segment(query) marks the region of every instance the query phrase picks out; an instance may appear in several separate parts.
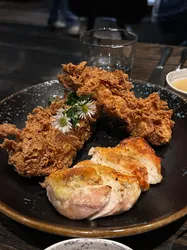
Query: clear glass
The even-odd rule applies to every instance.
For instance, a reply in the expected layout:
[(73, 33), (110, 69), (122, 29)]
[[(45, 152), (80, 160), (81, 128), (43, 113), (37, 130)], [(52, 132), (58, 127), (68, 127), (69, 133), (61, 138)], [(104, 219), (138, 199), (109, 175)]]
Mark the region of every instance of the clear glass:
[(117, 29), (104, 28), (98, 29), (88, 31), (80, 35), (80, 39), (82, 47), (82, 60), (87, 62), (89, 66), (94, 66), (110, 71), (114, 71), (115, 69), (119, 69), (124, 71), (130, 75), (132, 67), (133, 66), (137, 40), (138, 38), (136, 34), (127, 31), (122, 29)]

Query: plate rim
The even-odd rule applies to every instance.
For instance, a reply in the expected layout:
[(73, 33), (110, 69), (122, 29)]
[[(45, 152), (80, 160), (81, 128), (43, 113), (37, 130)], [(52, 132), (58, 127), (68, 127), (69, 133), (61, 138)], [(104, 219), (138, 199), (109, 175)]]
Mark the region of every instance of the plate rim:
[[(184, 207), (173, 213), (159, 218), (151, 221), (147, 223), (143, 223), (141, 224), (128, 227), (121, 226), (117, 228), (107, 228), (97, 229), (87, 228), (89, 229), (74, 227), (66, 227), (47, 222), (43, 222), (39, 220), (26, 216), (20, 213), (6, 205), (0, 200), (0, 212), (12, 219), (24, 225), (34, 229), (53, 234), (62, 236), (75, 237), (98, 238), (98, 237), (107, 238), (113, 238), (118, 237), (129, 236), (143, 233), (155, 230), (162, 227), (172, 223), (181, 218), (187, 216), (187, 205)], [(59, 80), (54, 79), (42, 82), (20, 90), (12, 94), (5, 98), (0, 101), (0, 106), (4, 102), (21, 93), (23, 93), (27, 90), (34, 88), (36, 88), (40, 85), (45, 84), (53, 84), (58, 83)], [(156, 85), (144, 80), (130, 79), (132, 83), (148, 84), (153, 87), (155, 86), (172, 93), (176, 95), (186, 103), (187, 99), (171, 90), (161, 86)]]
[[(145, 84), (149, 84), (151, 87), (151, 84), (154, 88), (155, 86), (163, 90), (170, 92), (175, 95), (181, 99), (185, 102), (187, 102), (187, 96), (186, 98), (173, 90), (174, 89), (168, 89), (167, 86), (162, 86), (154, 84), (153, 84), (150, 82), (145, 80), (135, 79), (131, 79), (129, 80), (133, 83), (136, 82), (134, 83)], [(132, 90), (133, 92), (133, 89)]]
[(1, 212), (10, 218), (22, 224), (31, 228), (56, 235), (72, 237), (79, 237), (94, 238), (98, 237), (107, 238), (114, 238), (119, 237), (130, 236), (147, 232), (157, 229), (172, 223), (181, 218), (185, 217), (187, 214), (187, 205), (183, 208), (172, 214), (164, 216), (160, 219), (153, 220), (152, 222), (146, 223), (142, 223), (142, 225), (136, 225), (130, 228), (126, 228), (123, 226), (114, 229), (110, 228), (94, 229), (88, 229), (72, 227), (68, 227), (60, 226), (50, 223), (42, 222), (39, 220), (26, 216), (24, 216), (20, 213), (10, 208), (1, 202), (0, 203), (0, 212)]

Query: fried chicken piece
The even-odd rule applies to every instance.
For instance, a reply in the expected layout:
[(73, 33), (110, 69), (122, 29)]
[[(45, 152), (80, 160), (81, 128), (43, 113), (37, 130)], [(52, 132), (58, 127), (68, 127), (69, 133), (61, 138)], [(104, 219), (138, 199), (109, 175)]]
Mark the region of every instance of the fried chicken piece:
[(91, 94), (93, 98), (97, 99), (99, 91), (101, 91), (107, 88), (108, 90), (109, 88), (113, 95), (120, 95), (128, 91), (133, 87), (131, 83), (127, 80), (129, 76), (122, 71), (121, 70), (117, 70), (113, 72), (108, 72), (100, 69), (96, 67), (91, 67), (85, 66), (87, 62), (83, 62), (78, 65), (78, 66), (71, 64), (63, 65), (63, 74), (59, 75), (58, 76), (59, 81), (61, 82), (66, 89), (70, 89), (76, 91), (78, 96), (87, 95)]
[(136, 202), (141, 194), (141, 190), (136, 176), (126, 175), (107, 166), (96, 164), (89, 160), (85, 160), (77, 164), (72, 168), (55, 172), (45, 179), (45, 181), (42, 186), (46, 188), (48, 198), (58, 212), (63, 215), (69, 218), (78, 220), (86, 218), (92, 220), (98, 218), (122, 213), (129, 210)]
[(97, 107), (104, 110), (107, 113), (118, 118), (126, 124), (127, 130), (131, 136), (140, 137), (144, 138), (154, 145), (160, 145), (168, 143), (171, 137), (173, 127), (174, 123), (171, 119), (173, 111), (169, 109), (167, 103), (161, 100), (158, 93), (153, 93), (144, 99), (140, 98), (136, 98), (134, 94), (131, 90), (133, 88), (132, 84), (128, 80), (128, 75), (123, 72), (124, 71), (117, 70), (113, 72), (109, 72), (95, 67), (90, 67), (86, 66), (86, 62), (83, 62), (76, 66), (72, 64), (63, 65), (63, 74), (57, 76), (59, 80), (66, 89), (70, 89), (76, 91), (77, 95), (86, 95), (91, 94), (92, 98), (96, 99)]
[(45, 176), (55, 171), (69, 167), (72, 163), (77, 153), (77, 150), (81, 149), (85, 141), (88, 140), (91, 135), (91, 129), (90, 125), (91, 121), (89, 119), (80, 121), (79, 125), (73, 129), (67, 134), (63, 134), (60, 130), (54, 128), (51, 124), (51, 117), (55, 114), (58, 109), (64, 105), (64, 101), (52, 103), (50, 107), (45, 108), (39, 107), (35, 108), (32, 113), (28, 115), (25, 128), (20, 131), (14, 125), (8, 124), (4, 124), (0, 125), (0, 134), (5, 136), (11, 133), (19, 135), (15, 141), (11, 140), (5, 139), (1, 146), (3, 148), (7, 150), (9, 154), (9, 164), (13, 165), (18, 173), (23, 176), (31, 177), (34, 176)]
[(157, 146), (168, 143), (171, 138), (172, 130), (174, 123), (171, 119), (173, 112), (174, 111), (169, 109), (166, 102), (161, 100), (158, 93), (154, 93), (150, 94), (147, 98), (143, 99), (142, 98), (134, 100), (135, 95), (131, 92), (127, 92), (125, 99), (119, 96), (113, 96), (109, 89), (105, 89), (102, 93), (100, 91), (99, 100), (100, 105), (102, 105), (105, 112), (113, 116), (117, 117), (126, 124), (126, 128), (130, 135), (136, 137), (143, 137), (152, 144)]
[(7, 136), (12, 135), (19, 136), (21, 131), (21, 130), (16, 127), (16, 126), (12, 124), (8, 124), (6, 123), (4, 124), (0, 124), (0, 137), (9, 137)]

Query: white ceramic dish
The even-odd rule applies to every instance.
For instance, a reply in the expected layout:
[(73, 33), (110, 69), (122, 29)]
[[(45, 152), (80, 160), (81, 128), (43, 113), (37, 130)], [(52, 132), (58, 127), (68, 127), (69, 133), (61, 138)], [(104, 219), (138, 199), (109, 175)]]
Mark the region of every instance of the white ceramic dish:
[(177, 89), (174, 85), (173, 87), (173, 83), (177, 80), (183, 79), (187, 79), (187, 68), (183, 68), (185, 69), (178, 69), (167, 74), (166, 79), (167, 84), (169, 87), (170, 88), (174, 91), (186, 98), (187, 98), (187, 92), (185, 91), (184, 91)]
[(60, 242), (46, 248), (45, 250), (132, 250), (132, 249), (123, 244), (119, 243), (115, 241), (104, 239), (86, 238), (73, 238), (75, 239), (71, 239)]

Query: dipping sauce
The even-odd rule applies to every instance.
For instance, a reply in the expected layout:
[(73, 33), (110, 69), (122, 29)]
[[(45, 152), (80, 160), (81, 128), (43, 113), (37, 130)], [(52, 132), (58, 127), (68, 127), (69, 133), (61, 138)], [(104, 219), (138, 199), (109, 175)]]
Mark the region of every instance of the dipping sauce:
[(183, 78), (185, 79), (180, 79), (173, 82), (172, 85), (176, 88), (183, 91), (187, 92), (187, 78)]

